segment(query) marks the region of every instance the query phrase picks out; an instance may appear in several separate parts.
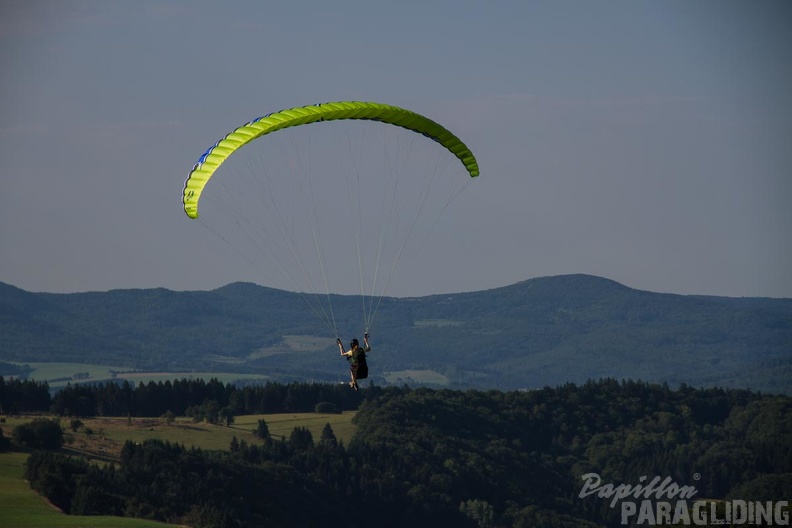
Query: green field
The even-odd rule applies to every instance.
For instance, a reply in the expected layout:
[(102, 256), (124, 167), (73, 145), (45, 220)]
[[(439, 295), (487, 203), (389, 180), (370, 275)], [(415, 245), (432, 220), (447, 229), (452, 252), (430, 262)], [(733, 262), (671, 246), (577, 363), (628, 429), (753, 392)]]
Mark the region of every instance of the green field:
[[(52, 389), (63, 387), (68, 383), (80, 383), (104, 381), (113, 379), (118, 380), (126, 380), (135, 385), (152, 381), (157, 382), (178, 379), (202, 379), (207, 381), (215, 378), (224, 383), (230, 383), (236, 380), (255, 380), (265, 383), (269, 378), (263, 375), (255, 374), (243, 374), (212, 372), (125, 372), (129, 368), (104, 365), (72, 363), (42, 362), (44, 363), (27, 363), (33, 370), (28, 377), (40, 381), (46, 381)], [(111, 371), (120, 372), (114, 376)]]
[[(138, 442), (153, 438), (206, 449), (227, 450), (233, 437), (251, 444), (262, 443), (252, 432), (261, 418), (267, 422), (270, 433), (275, 439), (288, 438), (294, 428), (299, 426), (307, 428), (317, 442), (326, 423), (330, 423), (337, 438), (347, 444), (355, 431), (352, 419), (356, 412), (345, 412), (341, 414), (304, 413), (252, 415), (238, 416), (231, 427), (217, 426), (204, 423), (194, 423), (181, 417), (172, 425), (167, 425), (157, 418), (105, 418), (81, 419), (84, 425), (76, 432), (69, 430), (69, 419), (62, 419), (61, 423), (71, 443), (64, 450), (72, 454), (85, 456), (103, 462), (115, 461), (126, 439)], [(173, 526), (155, 522), (124, 518), (100, 516), (72, 516), (63, 514), (35, 493), (23, 479), (23, 465), (28, 455), (23, 452), (0, 453), (0, 527), (37, 528), (63, 527), (68, 528), (144, 528)], [(31, 421), (33, 417), (8, 417), (2, 425), (4, 436), (11, 437), (14, 426)]]
[(310, 413), (247, 415), (236, 417), (234, 423), (229, 427), (204, 423), (195, 423), (185, 418), (179, 418), (173, 425), (168, 425), (156, 418), (100, 418), (82, 421), (94, 432), (90, 437), (81, 430), (73, 434), (74, 441), (71, 447), (78, 451), (94, 455), (111, 455), (119, 451), (126, 440), (141, 442), (147, 439), (157, 439), (210, 450), (226, 450), (235, 436), (239, 441), (244, 440), (249, 444), (259, 444), (263, 442), (252, 433), (260, 418), (265, 420), (271, 435), (274, 439), (288, 438), (294, 428), (299, 426), (307, 428), (317, 442), (326, 423), (330, 424), (337, 438), (347, 444), (351, 438), (355, 428), (351, 422), (354, 412), (346, 412), (342, 414), (326, 414)]
[(238, 417), (232, 426), (250, 430), (255, 428), (259, 419), (264, 419), (268, 426), (270, 434), (275, 438), (288, 437), (293, 429), (298, 426), (306, 428), (312, 433), (314, 440), (318, 441), (325, 424), (329, 423), (337, 439), (348, 445), (353, 435), (355, 427), (351, 422), (357, 412), (353, 411), (347, 411), (341, 414), (304, 413), (284, 414), (249, 415)]
[(412, 383), (432, 385), (448, 385), (450, 381), (446, 376), (432, 370), (404, 370), (400, 371), (392, 371), (384, 374), (386, 381), (390, 384), (394, 384), (398, 385), (406, 383)]
[(107, 516), (73, 516), (64, 514), (34, 492), (24, 480), (24, 463), (28, 456), (28, 453), (10, 452), (0, 454), (0, 526), (10, 528), (137, 528), (163, 528), (171, 525), (151, 521)]
[(271, 346), (260, 349), (248, 355), (247, 359), (252, 360), (275, 355), (286, 354), (290, 354), (294, 352), (319, 352), (328, 348), (328, 341), (326, 337), (313, 336), (309, 335), (284, 335), (281, 342)]
[[(260, 418), (265, 420), (271, 436), (275, 439), (288, 438), (295, 427), (304, 427), (310, 431), (315, 441), (319, 440), (322, 430), (326, 424), (330, 424), (337, 439), (348, 445), (354, 431), (353, 419), (355, 412), (350, 411), (339, 414), (304, 413), (248, 415), (238, 416), (230, 427), (205, 423), (194, 423), (188, 418), (178, 418), (171, 426), (156, 418), (136, 418), (106, 417), (81, 419), (83, 426), (75, 432), (69, 428), (70, 419), (60, 419), (66, 435), (67, 443), (64, 448), (69, 452), (102, 461), (116, 460), (126, 440), (140, 442), (149, 439), (157, 439), (209, 450), (228, 450), (233, 437), (253, 445), (263, 442), (252, 433)], [(16, 417), (8, 416), (2, 427), (5, 437), (11, 437), (14, 426), (34, 419), (30, 417)]]

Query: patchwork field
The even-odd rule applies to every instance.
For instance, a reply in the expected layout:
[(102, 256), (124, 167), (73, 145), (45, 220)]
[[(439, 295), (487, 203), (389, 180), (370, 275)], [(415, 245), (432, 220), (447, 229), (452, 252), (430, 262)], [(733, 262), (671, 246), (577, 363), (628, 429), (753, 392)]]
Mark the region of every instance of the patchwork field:
[(127, 380), (133, 384), (164, 381), (178, 379), (199, 379), (208, 380), (215, 378), (224, 383), (230, 383), (236, 380), (255, 380), (264, 383), (269, 380), (267, 376), (256, 374), (224, 373), (216, 372), (143, 372), (131, 371), (127, 368), (93, 364), (45, 362), (47, 363), (27, 363), (33, 370), (28, 377), (40, 381), (46, 381), (51, 388), (59, 388), (64, 386), (68, 383), (79, 383), (96, 382), (108, 380)]

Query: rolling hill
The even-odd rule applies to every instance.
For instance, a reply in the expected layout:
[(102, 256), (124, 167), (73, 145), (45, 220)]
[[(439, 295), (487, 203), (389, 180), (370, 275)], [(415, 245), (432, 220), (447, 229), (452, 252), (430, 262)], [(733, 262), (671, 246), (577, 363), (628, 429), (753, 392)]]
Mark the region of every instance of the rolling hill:
[[(384, 298), (372, 329), (371, 378), (375, 383), (403, 383), (503, 389), (534, 388), (605, 377), (637, 379), (681, 385), (751, 388), (768, 392), (792, 393), (792, 299), (711, 297), (655, 293), (632, 289), (611, 280), (587, 275), (567, 275), (532, 279), (504, 287), (483, 291), (408, 298)], [(177, 371), (194, 370), (264, 374), (281, 381), (298, 380), (337, 381), (346, 377), (346, 366), (337, 354), (334, 339), (307, 307), (301, 295), (245, 283), (235, 283), (210, 291), (173, 291), (161, 288), (63, 294), (29, 292), (0, 282), (0, 361), (21, 363), (50, 361), (118, 365), (129, 369)], [(333, 306), (344, 341), (361, 332), (359, 297), (333, 295)]]

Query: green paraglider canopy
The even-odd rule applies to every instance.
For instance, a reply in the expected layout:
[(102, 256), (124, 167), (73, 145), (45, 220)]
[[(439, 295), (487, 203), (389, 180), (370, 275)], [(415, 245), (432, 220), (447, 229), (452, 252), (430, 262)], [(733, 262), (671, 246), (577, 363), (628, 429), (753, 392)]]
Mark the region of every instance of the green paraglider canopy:
[(421, 134), (439, 143), (457, 157), (463, 164), (472, 178), (479, 175), (478, 164), (473, 154), (461, 140), (441, 125), (424, 116), (408, 110), (394, 106), (371, 102), (349, 102), (325, 103), (283, 110), (260, 117), (232, 131), (205, 152), (196, 163), (185, 182), (183, 192), (184, 211), (191, 218), (198, 218), (198, 202), (206, 184), (220, 165), (232, 154), (246, 144), (262, 136), (281, 129), (323, 121), (340, 120), (366, 120), (377, 121), (401, 127)]

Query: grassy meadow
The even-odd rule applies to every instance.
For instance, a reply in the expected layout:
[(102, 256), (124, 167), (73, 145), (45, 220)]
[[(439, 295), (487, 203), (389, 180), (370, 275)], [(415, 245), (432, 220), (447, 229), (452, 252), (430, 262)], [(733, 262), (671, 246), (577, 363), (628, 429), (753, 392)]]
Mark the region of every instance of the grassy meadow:
[(152, 521), (106, 516), (73, 516), (64, 514), (33, 491), (24, 479), (24, 464), (29, 454), (18, 452), (0, 453), (0, 526), (10, 528), (155, 528), (162, 528), (170, 525)]
[[(237, 417), (230, 427), (193, 422), (185, 418), (179, 418), (171, 425), (154, 418), (82, 418), (83, 425), (76, 431), (70, 430), (70, 419), (61, 419), (67, 441), (64, 450), (69, 453), (86, 457), (101, 463), (112, 463), (117, 459), (126, 439), (140, 442), (152, 438), (213, 450), (227, 450), (233, 437), (251, 444), (262, 443), (252, 432), (261, 418), (267, 422), (270, 433), (275, 439), (288, 438), (294, 428), (299, 426), (307, 428), (317, 442), (326, 423), (330, 423), (337, 438), (347, 444), (355, 431), (352, 421), (355, 411), (338, 414), (305, 413), (249, 415)], [(29, 454), (20, 452), (0, 453), (0, 528), (48, 528), (52, 527), (75, 528), (150, 528), (171, 526), (162, 523), (134, 519), (102, 516), (77, 516), (65, 515), (35, 493), (23, 479), (24, 463)], [(7, 416), (1, 426), (5, 437), (11, 437), (14, 426), (34, 420), (29, 416), (21, 417)]]
[[(230, 427), (193, 422), (187, 418), (178, 418), (170, 426), (159, 418), (113, 417), (83, 418), (81, 427), (76, 431), (70, 430), (70, 419), (61, 419), (61, 424), (65, 432), (66, 443), (65, 450), (97, 460), (110, 461), (116, 459), (126, 440), (141, 442), (147, 439), (158, 439), (209, 450), (227, 450), (233, 438), (244, 440), (249, 444), (259, 444), (263, 442), (252, 433), (259, 419), (265, 419), (273, 439), (288, 438), (294, 428), (300, 426), (308, 429), (317, 442), (325, 425), (329, 423), (338, 439), (348, 444), (354, 432), (352, 420), (356, 412), (349, 411), (341, 414), (298, 413), (249, 415), (238, 416)], [(8, 416), (5, 424), (0, 424), (6, 437), (11, 437), (14, 426), (30, 421), (34, 417), (20, 417)]]
[(119, 380), (126, 380), (135, 385), (152, 381), (157, 382), (178, 379), (201, 379), (208, 380), (215, 378), (224, 383), (231, 383), (237, 380), (252, 380), (264, 383), (270, 379), (265, 375), (253, 374), (228, 373), (214, 372), (127, 372), (128, 368), (94, 364), (46, 362), (26, 363), (33, 369), (28, 378), (47, 382), (51, 388), (61, 388), (68, 384), (97, 382), (114, 379)]

